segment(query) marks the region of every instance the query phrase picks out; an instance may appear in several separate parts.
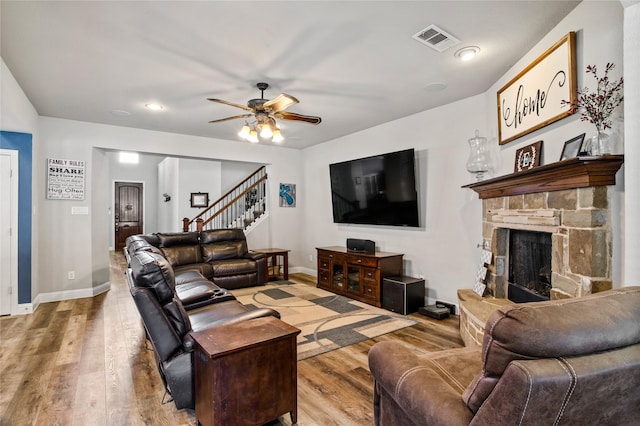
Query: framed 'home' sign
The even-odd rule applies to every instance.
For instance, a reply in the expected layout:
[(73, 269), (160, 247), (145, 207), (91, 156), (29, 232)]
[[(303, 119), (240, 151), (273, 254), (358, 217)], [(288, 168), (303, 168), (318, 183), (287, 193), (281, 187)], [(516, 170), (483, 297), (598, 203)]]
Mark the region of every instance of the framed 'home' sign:
[(576, 66), (575, 53), (575, 32), (570, 32), (546, 51), (513, 79), (497, 92), (498, 126), (498, 138), (500, 146), (574, 113), (568, 105), (562, 105), (561, 100), (574, 102), (577, 95)]

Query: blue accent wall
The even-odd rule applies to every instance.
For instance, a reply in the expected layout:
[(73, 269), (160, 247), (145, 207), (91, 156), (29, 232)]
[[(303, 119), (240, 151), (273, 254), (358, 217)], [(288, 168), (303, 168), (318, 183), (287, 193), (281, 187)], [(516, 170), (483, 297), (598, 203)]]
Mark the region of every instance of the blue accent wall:
[(18, 151), (19, 182), (18, 195), (18, 303), (31, 303), (32, 261), (32, 147), (32, 134), (0, 131), (0, 148)]

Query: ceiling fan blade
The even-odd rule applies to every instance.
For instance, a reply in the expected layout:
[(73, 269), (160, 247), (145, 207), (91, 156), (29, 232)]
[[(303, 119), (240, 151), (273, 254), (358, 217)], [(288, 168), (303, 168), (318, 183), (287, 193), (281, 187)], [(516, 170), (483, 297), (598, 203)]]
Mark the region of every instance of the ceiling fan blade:
[(279, 95), (275, 98), (264, 103), (263, 105), (265, 109), (269, 109), (274, 112), (279, 112), (283, 111), (289, 107), (300, 102), (294, 97), (283, 93)]
[(322, 122), (320, 117), (304, 115), (290, 112), (279, 112), (275, 114), (274, 113), (274, 117), (286, 120), (301, 121), (316, 125)]
[(252, 114), (244, 114), (240, 115), (232, 116), (220, 119), (209, 121), (209, 123), (215, 123), (222, 122), (235, 119), (252, 117), (254, 115)]
[(211, 98), (207, 98), (207, 100), (214, 102), (220, 103), (239, 108), (249, 111), (253, 111), (252, 109), (247, 106), (239, 104), (224, 100)]

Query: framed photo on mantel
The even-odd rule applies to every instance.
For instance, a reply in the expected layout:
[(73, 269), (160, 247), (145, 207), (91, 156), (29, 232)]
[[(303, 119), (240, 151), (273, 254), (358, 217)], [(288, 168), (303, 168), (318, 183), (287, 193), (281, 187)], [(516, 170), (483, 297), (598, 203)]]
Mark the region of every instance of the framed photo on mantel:
[(568, 105), (563, 105), (561, 101), (566, 100), (574, 103), (577, 96), (577, 90), (575, 48), (575, 32), (570, 32), (535, 60), (514, 78), (497, 92), (498, 138), (500, 146), (550, 124), (574, 113)]
[(540, 165), (540, 161), (542, 150), (542, 141), (538, 141), (525, 147), (521, 148), (516, 151), (515, 157), (514, 168), (514, 172), (520, 172), (531, 169)]

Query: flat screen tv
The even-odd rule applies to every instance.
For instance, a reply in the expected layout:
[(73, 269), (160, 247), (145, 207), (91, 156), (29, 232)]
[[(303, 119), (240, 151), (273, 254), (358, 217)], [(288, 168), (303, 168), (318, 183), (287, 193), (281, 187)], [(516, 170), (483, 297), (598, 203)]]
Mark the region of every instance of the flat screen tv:
[(333, 215), (334, 223), (419, 227), (418, 202), (415, 175), (415, 153), (413, 148), (401, 151), (393, 152), (334, 164), (330, 164), (330, 173)]

